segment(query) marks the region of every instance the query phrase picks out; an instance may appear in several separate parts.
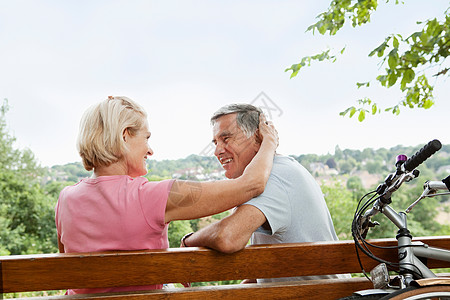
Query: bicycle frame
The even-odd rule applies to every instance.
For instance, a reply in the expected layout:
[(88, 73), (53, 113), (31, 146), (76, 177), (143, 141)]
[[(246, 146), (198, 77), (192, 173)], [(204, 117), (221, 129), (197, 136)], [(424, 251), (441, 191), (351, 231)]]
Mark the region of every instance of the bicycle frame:
[(416, 278), (432, 278), (437, 276), (427, 267), (426, 267), (418, 257), (434, 259), (445, 261), (450, 261), (450, 250), (429, 247), (425, 244), (419, 241), (415, 242), (412, 242), (412, 238), (407, 227), (407, 215), (403, 212), (398, 213), (388, 205), (384, 206), (381, 211), (381, 212), (399, 228), (399, 235), (397, 236), (398, 242), (398, 251), (400, 268), (400, 272), (404, 277), (404, 283), (407, 287), (414, 278), (413, 274), (417, 274)]

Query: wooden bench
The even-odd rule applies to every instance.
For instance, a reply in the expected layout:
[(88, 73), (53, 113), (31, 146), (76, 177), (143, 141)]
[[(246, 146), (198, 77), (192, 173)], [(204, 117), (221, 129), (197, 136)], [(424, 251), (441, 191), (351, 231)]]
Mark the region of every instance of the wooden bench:
[[(233, 254), (225, 254), (205, 248), (174, 248), (163, 250), (130, 251), (91, 253), (0, 256), (0, 293), (52, 290), (139, 285), (176, 282), (198, 282), (255, 278), (266, 278), (351, 273), (361, 273), (360, 267), (357, 260), (353, 241), (328, 242), (251, 246)], [(164, 289), (145, 292), (131, 292), (116, 294), (99, 294), (47, 297), (51, 299), (215, 299), (334, 299), (346, 296), (357, 290), (372, 288), (372, 283), (363, 277), (358, 278), (317, 280), (264, 284), (244, 284)], [(417, 239), (435, 247), (450, 248), (450, 236), (442, 237), (426, 237)], [(387, 260), (395, 261), (397, 256), (396, 249), (386, 250), (378, 249), (373, 252)], [(370, 241), (381, 246), (396, 246), (396, 239), (381, 239)], [(428, 260), (429, 268), (450, 268), (450, 262), (443, 262)], [(370, 270), (378, 263), (362, 255), (361, 259), (366, 270)]]

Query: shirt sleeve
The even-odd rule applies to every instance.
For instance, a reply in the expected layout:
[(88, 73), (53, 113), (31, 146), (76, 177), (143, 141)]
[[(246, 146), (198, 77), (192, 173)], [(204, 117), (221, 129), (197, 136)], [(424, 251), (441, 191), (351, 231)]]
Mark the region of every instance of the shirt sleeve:
[(270, 226), (270, 230), (265, 229), (261, 226), (256, 231), (266, 234), (272, 235), (286, 231), (286, 230), (291, 222), (291, 207), (288, 195), (281, 181), (275, 175), (271, 174), (265, 189), (263, 193), (247, 202), (243, 205), (252, 205), (259, 209), (265, 216), (267, 221)]

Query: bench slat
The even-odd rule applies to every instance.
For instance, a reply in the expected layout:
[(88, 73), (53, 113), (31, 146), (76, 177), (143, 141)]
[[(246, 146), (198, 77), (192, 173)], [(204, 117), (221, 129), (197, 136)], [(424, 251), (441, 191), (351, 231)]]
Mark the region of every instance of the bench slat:
[[(84, 288), (107, 287), (177, 282), (194, 282), (228, 280), (250, 278), (267, 278), (348, 273), (360, 273), (360, 267), (357, 261), (353, 241), (267, 245), (252, 246), (233, 254), (225, 254), (203, 248), (189, 248), (143, 251), (67, 254), (54, 254), (11, 256), (0, 257), (2, 275), (1, 292), (18, 292), (44, 290), (57, 290), (71, 288)], [(432, 246), (450, 249), (450, 236), (417, 238)], [(387, 260), (395, 261), (397, 256), (396, 250), (373, 249), (375, 254)], [(372, 240), (377, 246), (396, 246), (396, 239)], [(363, 255), (361, 257), (366, 270), (372, 269), (377, 263)], [(428, 265), (433, 268), (450, 267), (450, 262), (437, 262), (430, 260)]]
[[(145, 292), (133, 292), (117, 294), (92, 294), (69, 296), (53, 296), (44, 298), (50, 300), (86, 299), (93, 300), (118, 300), (122, 299), (131, 300), (140, 300), (165, 299), (179, 300), (196, 299), (219, 299), (224, 300), (247, 299), (298, 299), (321, 300), (334, 299), (347, 296), (353, 291), (372, 288), (372, 284), (365, 278), (354, 278), (352, 279), (315, 280), (257, 284), (245, 284), (197, 287), (185, 289), (181, 288), (175, 289), (157, 290)], [(43, 298), (24, 298), (21, 300), (30, 300), (37, 299), (42, 300)]]

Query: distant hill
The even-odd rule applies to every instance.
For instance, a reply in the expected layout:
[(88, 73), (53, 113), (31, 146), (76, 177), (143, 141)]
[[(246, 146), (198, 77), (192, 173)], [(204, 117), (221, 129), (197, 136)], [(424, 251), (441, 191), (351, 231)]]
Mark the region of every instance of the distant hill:
[[(363, 150), (340, 149), (337, 145), (334, 154), (318, 155), (314, 154), (290, 155), (311, 172), (318, 180), (325, 180), (336, 177), (358, 176), (369, 185), (383, 178), (389, 173), (393, 171), (397, 155), (402, 154), (411, 156), (423, 145), (415, 147), (408, 147), (398, 146), (388, 149), (383, 148), (377, 149), (368, 148)], [(224, 179), (222, 168), (215, 157), (198, 156), (193, 154), (183, 159), (158, 161), (149, 159), (148, 164), (149, 172), (147, 176), (150, 180), (157, 180), (173, 178), (196, 180)], [(84, 177), (89, 177), (92, 173), (86, 171), (80, 161), (63, 165), (55, 165), (47, 170), (47, 180), (75, 182)], [(436, 179), (441, 179), (450, 174), (450, 145), (443, 145), (442, 149), (420, 166), (418, 170), (426, 170), (435, 175)]]
[[(195, 155), (191, 155), (183, 159), (171, 160), (163, 160), (159, 161), (150, 159), (147, 162), (149, 172), (146, 177), (150, 180), (159, 180), (171, 178), (176, 178), (188, 180), (200, 180), (223, 179), (223, 170), (215, 157), (208, 157)], [(78, 182), (81, 178), (90, 177), (92, 173), (85, 170), (81, 162), (74, 162), (63, 165), (56, 165), (47, 169), (46, 180), (74, 182)]]

